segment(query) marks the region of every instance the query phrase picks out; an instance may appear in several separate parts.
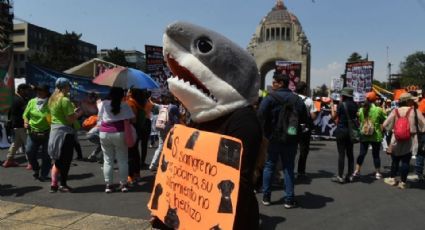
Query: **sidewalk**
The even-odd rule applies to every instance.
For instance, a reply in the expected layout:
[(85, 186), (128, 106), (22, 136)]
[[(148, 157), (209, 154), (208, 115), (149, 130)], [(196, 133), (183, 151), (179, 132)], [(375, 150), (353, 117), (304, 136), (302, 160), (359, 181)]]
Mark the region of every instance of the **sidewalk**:
[(0, 200), (0, 229), (29, 229), (34, 230), (43, 229), (65, 229), (70, 230), (93, 229), (139, 229), (150, 229), (150, 225), (148, 221), (143, 220), (97, 214), (93, 213), (78, 212), (25, 204), (4, 201)]

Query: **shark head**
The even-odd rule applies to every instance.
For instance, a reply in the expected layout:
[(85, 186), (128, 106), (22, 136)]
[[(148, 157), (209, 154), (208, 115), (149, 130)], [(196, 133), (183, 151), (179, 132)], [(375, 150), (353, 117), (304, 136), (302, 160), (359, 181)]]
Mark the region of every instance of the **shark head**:
[(239, 108), (255, 103), (258, 97), (259, 84), (260, 78), (256, 64), (252, 56), (246, 51), (223, 36), (215, 32), (199, 26), (188, 23), (181, 22), (177, 22), (168, 26), (163, 37), (163, 48), (164, 56), (170, 69), (174, 76), (167, 80), (170, 91), (178, 98), (191, 114), (191, 118), (196, 122), (203, 122), (213, 120), (229, 113)]

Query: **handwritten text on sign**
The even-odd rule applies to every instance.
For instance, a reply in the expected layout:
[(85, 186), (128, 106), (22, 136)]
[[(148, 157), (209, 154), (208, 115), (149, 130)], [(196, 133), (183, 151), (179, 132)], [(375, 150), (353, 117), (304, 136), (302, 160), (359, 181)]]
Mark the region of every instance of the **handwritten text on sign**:
[(161, 219), (165, 224), (176, 229), (232, 229), (235, 216), (239, 188), (242, 147), (241, 141), (235, 138), (190, 128), (180, 125), (175, 125), (165, 140), (153, 191), (148, 207), (154, 215)]

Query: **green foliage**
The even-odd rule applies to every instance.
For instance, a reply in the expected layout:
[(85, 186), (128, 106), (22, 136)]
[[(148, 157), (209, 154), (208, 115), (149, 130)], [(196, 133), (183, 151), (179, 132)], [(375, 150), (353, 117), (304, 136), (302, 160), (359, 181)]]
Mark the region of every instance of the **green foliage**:
[(34, 64), (49, 68), (58, 71), (63, 71), (72, 67), (80, 64), (85, 61), (79, 49), (78, 44), (82, 35), (74, 32), (68, 33), (70, 32), (66, 31), (65, 35), (60, 35), (50, 36), (44, 39), (42, 43), (42, 48), (48, 51), (44, 54), (40, 53), (36, 53), (29, 57), (29, 61)]
[(317, 88), (313, 90), (313, 98), (318, 97), (328, 97), (329, 95), (329, 90), (327, 86), (325, 85), (327, 84), (323, 84), (322, 86), (315, 87)]
[(361, 61), (364, 60), (362, 56), (358, 53), (357, 52), (353, 52), (347, 60), (348, 63), (353, 62)]
[(416, 85), (421, 86), (425, 84), (425, 53), (422, 51), (418, 51), (406, 57), (405, 61), (401, 62), (400, 67), (400, 72), (402, 76), (401, 81), (401, 82), (403, 86), (412, 85)]
[(106, 61), (111, 62), (118, 65), (125, 67), (134, 67), (130, 64), (132, 63), (127, 62), (126, 58), (125, 57), (125, 52), (117, 47), (116, 47), (113, 49), (108, 51), (107, 56), (103, 59)]

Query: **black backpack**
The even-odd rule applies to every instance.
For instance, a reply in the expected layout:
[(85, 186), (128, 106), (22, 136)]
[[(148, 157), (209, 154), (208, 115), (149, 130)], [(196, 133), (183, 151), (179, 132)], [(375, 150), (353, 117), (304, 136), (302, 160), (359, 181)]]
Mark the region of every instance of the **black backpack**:
[(283, 99), (275, 93), (271, 91), (270, 95), (277, 100), (280, 104), (281, 108), (279, 112), (278, 119), (276, 126), (273, 130), (271, 140), (283, 143), (297, 143), (299, 139), (300, 132), (300, 128), (299, 115), (295, 105), (300, 98), (294, 94), (289, 97), (289, 99), (285, 100)]

